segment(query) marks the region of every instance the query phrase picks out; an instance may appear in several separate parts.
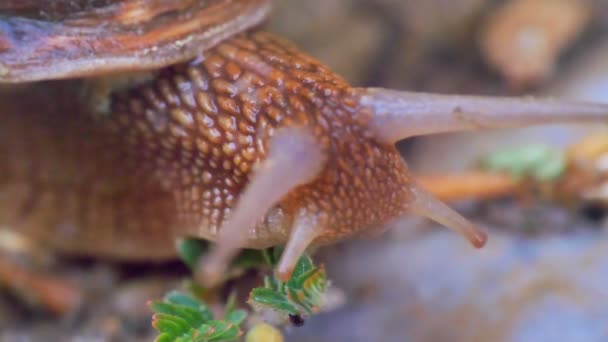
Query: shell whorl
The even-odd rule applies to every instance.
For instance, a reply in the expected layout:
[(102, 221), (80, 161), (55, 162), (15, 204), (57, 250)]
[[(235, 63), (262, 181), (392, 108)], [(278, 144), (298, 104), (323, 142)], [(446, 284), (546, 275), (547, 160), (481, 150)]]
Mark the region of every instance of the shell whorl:
[(270, 10), (270, 0), (193, 0), (159, 1), (126, 0), (78, 1), (20, 1), (10, 0), (0, 3), (0, 83), (11, 83), (98, 75), (127, 71), (156, 69), (187, 60), (240, 32), (259, 24), (265, 19)]

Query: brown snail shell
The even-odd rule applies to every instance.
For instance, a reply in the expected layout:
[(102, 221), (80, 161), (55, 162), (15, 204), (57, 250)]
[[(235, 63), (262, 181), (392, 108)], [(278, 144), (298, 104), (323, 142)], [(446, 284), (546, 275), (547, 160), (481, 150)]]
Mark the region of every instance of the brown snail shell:
[(0, 82), (18, 82), (86, 76), (117, 72), (153, 69), (187, 60), (233, 35), (256, 25), (265, 19), (270, 9), (270, 0), (184, 0), (174, 1), (152, 0), (84, 0), (74, 1), (60, 0), (28, 1), (9, 0), (0, 2)]

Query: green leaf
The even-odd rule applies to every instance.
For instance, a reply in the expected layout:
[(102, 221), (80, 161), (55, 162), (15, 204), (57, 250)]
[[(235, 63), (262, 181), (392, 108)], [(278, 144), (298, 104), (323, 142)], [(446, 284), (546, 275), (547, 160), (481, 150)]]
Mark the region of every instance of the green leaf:
[(190, 326), (185, 320), (177, 316), (168, 315), (168, 314), (157, 313), (154, 316), (153, 326), (160, 332), (167, 333), (175, 336), (180, 335), (188, 331)]
[(566, 159), (563, 152), (541, 144), (532, 144), (516, 147), (510, 147), (493, 153), (482, 160), (482, 165), (486, 168), (495, 171), (506, 172), (516, 179), (530, 177), (539, 181), (552, 181), (557, 179), (564, 173), (566, 166)]
[(166, 333), (161, 333), (155, 340), (155, 342), (174, 342), (175, 340), (175, 339), (172, 334)]
[(173, 305), (168, 303), (160, 302), (154, 302), (152, 305), (152, 309), (157, 313), (166, 315), (172, 317), (179, 317), (186, 321), (189, 326), (196, 326), (202, 324), (204, 320), (203, 314), (199, 311), (190, 307), (185, 306), (181, 305)]
[(208, 250), (208, 243), (203, 240), (192, 238), (179, 239), (177, 248), (180, 259), (191, 269), (195, 269), (197, 265), (198, 261), (202, 254)]
[(226, 315), (225, 320), (229, 321), (236, 325), (239, 325), (243, 323), (248, 313), (244, 310), (233, 310)]
[(183, 306), (191, 308), (197, 310), (201, 315), (203, 320), (205, 321), (213, 319), (213, 315), (210, 308), (204, 303), (191, 296), (176, 291), (172, 291), (165, 296), (165, 300), (174, 305), (175, 306)]
[(311, 258), (307, 256), (303, 256), (298, 261), (291, 278), (286, 282), (282, 282), (273, 276), (266, 277), (264, 280), (264, 286), (253, 289), (250, 294), (249, 303), (256, 308), (268, 308), (286, 314), (305, 316), (319, 311), (325, 301), (326, 291), (329, 284), (326, 278), (326, 274), (323, 267), (316, 267), (313, 263)]
[(301, 257), (295, 267), (291, 277), (288, 282), (287, 281), (288, 286), (297, 286), (302, 281), (302, 277), (315, 269), (314, 265), (311, 258), (305, 255)]
[(297, 275), (296, 276), (294, 271), (294, 276), (291, 277), (287, 284), (289, 287), (296, 288), (302, 288), (307, 281), (311, 277), (318, 271), (316, 268), (311, 268), (309, 269), (304, 271), (304, 269), (301, 274)]
[(238, 326), (231, 322), (222, 320), (220, 321), (211, 321), (207, 323), (211, 328), (210, 332), (207, 336), (208, 341), (212, 342), (228, 341), (232, 341), (236, 339), (240, 336), (241, 332)]
[(187, 306), (196, 309), (202, 304), (199, 300), (189, 295), (176, 291), (171, 291), (165, 296), (165, 300), (173, 304), (177, 304)]
[(211, 342), (234, 341), (240, 336), (241, 332), (239, 326), (245, 320), (246, 312), (241, 310), (228, 309), (226, 320), (213, 320), (213, 316), (211, 311), (206, 304), (189, 295), (177, 292), (169, 292), (162, 301), (155, 301), (150, 304), (151, 309), (155, 312), (153, 318), (153, 327), (160, 333), (155, 341), (160, 342)]
[(275, 310), (288, 313), (294, 315), (298, 313), (297, 309), (295, 307), (289, 300), (286, 296), (271, 289), (265, 288), (254, 288), (250, 294), (250, 301), (254, 304), (265, 306), (267, 306)]

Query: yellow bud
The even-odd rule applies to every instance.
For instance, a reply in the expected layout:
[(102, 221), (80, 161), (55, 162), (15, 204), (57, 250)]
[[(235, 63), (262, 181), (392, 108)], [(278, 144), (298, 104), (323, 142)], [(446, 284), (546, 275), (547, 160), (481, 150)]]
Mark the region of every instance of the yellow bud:
[(282, 335), (280, 331), (274, 327), (268, 324), (262, 323), (254, 326), (247, 334), (246, 338), (246, 342), (283, 342), (284, 340)]

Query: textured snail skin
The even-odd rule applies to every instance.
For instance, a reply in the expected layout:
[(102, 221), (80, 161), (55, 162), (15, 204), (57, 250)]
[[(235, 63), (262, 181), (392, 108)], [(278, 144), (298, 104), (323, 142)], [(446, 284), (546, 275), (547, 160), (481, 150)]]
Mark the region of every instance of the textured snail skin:
[(462, 234), (475, 247), (483, 246), (487, 238), (480, 229), (417, 185), (393, 144), (400, 139), (423, 134), (565, 122), (607, 122), (608, 105), (567, 101), (427, 94), (381, 89), (351, 88), (344, 80), (285, 41), (265, 32), (246, 32), (223, 41), (190, 61), (137, 75), (108, 76), (68, 81), (53, 81), (0, 87), (3, 120), (0, 126), (0, 225), (23, 232), (34, 240), (62, 252), (128, 259), (159, 259), (175, 257), (174, 240), (188, 235), (218, 242), (196, 276), (208, 285), (219, 281), (229, 260), (243, 247), (260, 248), (287, 245), (275, 272), (282, 279), (288, 279), (299, 257), (308, 246), (332, 243), (360, 233), (381, 230), (408, 212), (428, 217)]
[(0, 225), (23, 232), (34, 240), (62, 252), (128, 259), (159, 259), (175, 257), (174, 240), (188, 235), (218, 242), (196, 277), (210, 285), (220, 280), (228, 261), (243, 247), (260, 248), (287, 245), (276, 270), (280, 279), (288, 279), (299, 257), (309, 245), (329, 244), (360, 233), (382, 229), (408, 212), (428, 217), (462, 234), (475, 247), (483, 246), (487, 237), (477, 227), (416, 184), (393, 144), (400, 139), (423, 134), (565, 122), (607, 122), (608, 105), (567, 101), (426, 94), (380, 89), (351, 88), (344, 80), (285, 41), (262, 31), (244, 33), (227, 39), (188, 62), (137, 75), (109, 76), (68, 81), (53, 81), (0, 87), (3, 120), (0, 126)]
[[(381, 227), (390, 220), (405, 213), (409, 199), (409, 176), (405, 165), (393, 144), (377, 143), (368, 125), (372, 115), (358, 104), (358, 97), (344, 80), (282, 40), (263, 32), (242, 34), (225, 41), (192, 62), (163, 69), (151, 80), (127, 90), (118, 90), (112, 94), (108, 113), (97, 113), (81, 82), (71, 84), (51, 82), (26, 88), (30, 101), (10, 101), (0, 129), (0, 221), (62, 251), (136, 259), (173, 257), (175, 237), (194, 236), (216, 241), (219, 230), (260, 163), (266, 158), (271, 138), (281, 129), (304, 126), (321, 148), (324, 163), (314, 180), (293, 189), (273, 207), (243, 242), (245, 247), (262, 248), (286, 243), (296, 214), (305, 212), (319, 220), (318, 226), (323, 228), (314, 238), (314, 244), (325, 244), (340, 240), (371, 227)], [(14, 90), (3, 96), (15, 98)], [(50, 104), (42, 112), (39, 104)]]

